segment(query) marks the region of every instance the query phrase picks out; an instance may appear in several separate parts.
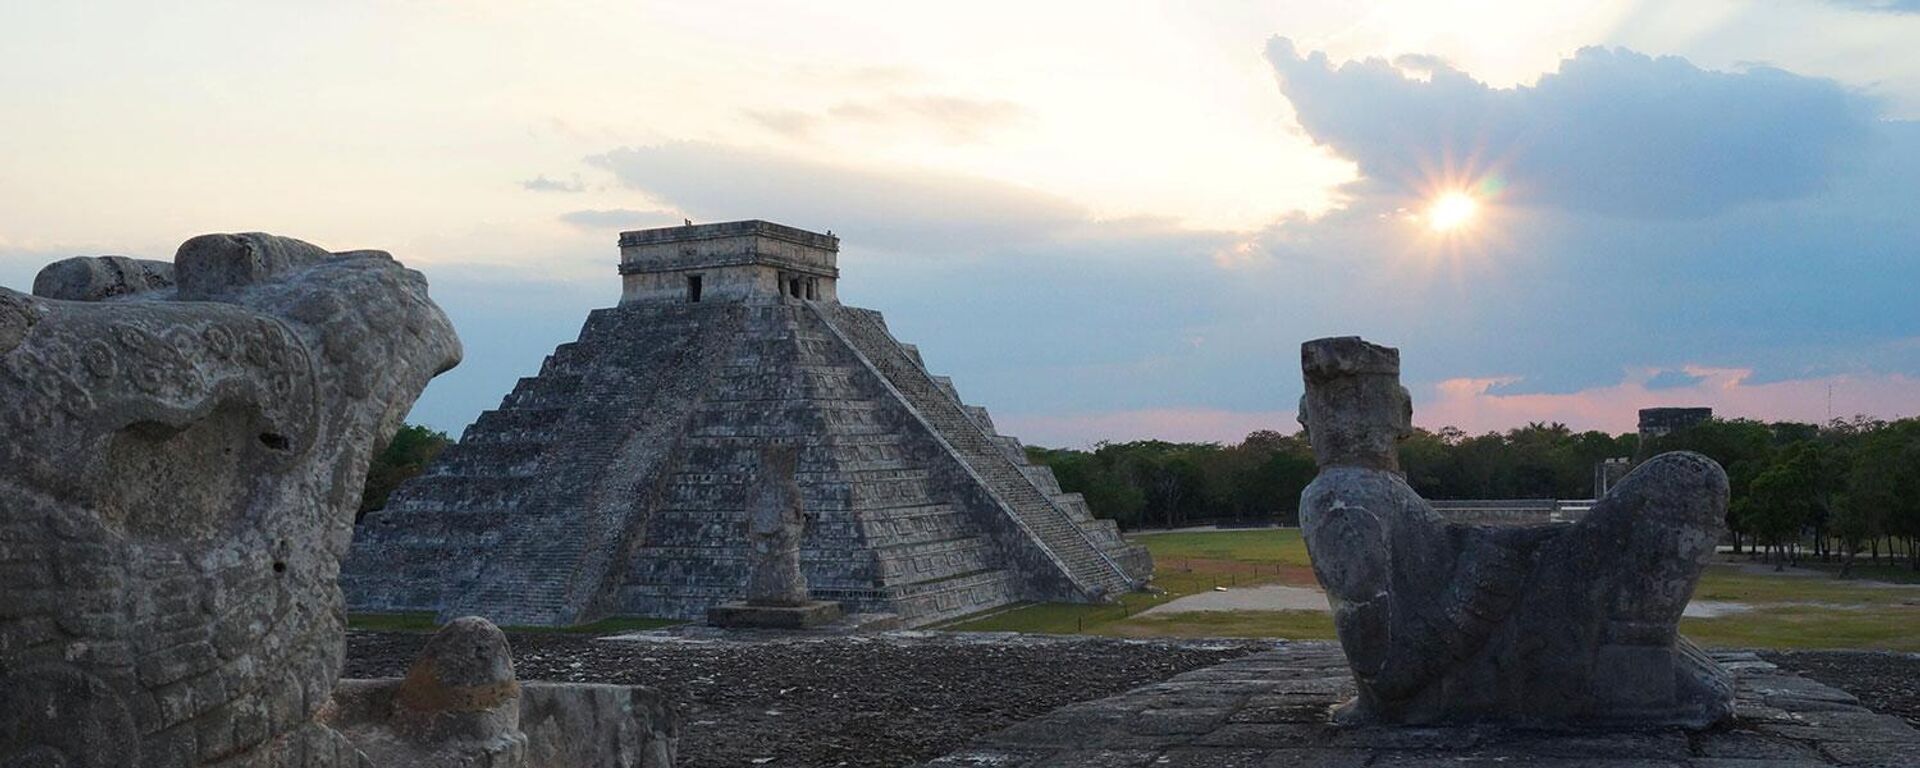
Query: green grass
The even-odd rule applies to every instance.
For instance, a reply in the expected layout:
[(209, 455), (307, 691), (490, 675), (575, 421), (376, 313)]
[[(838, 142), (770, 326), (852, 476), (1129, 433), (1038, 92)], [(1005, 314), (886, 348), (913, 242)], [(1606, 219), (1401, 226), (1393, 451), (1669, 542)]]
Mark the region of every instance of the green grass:
[[(1156, 566), (1155, 585), (1166, 591), (1164, 595), (1128, 594), (1119, 605), (1035, 604), (956, 623), (950, 628), (962, 631), (1002, 631), (1142, 637), (1248, 637), (1328, 640), (1334, 636), (1330, 615), (1317, 611), (1246, 611), (1137, 615), (1149, 607), (1215, 587), (1279, 583), (1306, 586), (1315, 583), (1298, 529), (1259, 530), (1154, 534), (1134, 538), (1153, 554)], [(1747, 567), (1744, 557), (1709, 567), (1695, 591), (1695, 599), (1747, 603), (1754, 610), (1711, 619), (1683, 619), (1681, 631), (1704, 645), (1725, 647), (1800, 648), (1848, 648), (1920, 651), (1920, 587), (1872, 585), (1818, 575), (1784, 575)], [(1890, 582), (1901, 580), (1884, 576), (1876, 569), (1855, 568), (1861, 578)]]
[[(1903, 563), (1891, 564), (1884, 561), (1876, 564), (1868, 562), (1863, 556), (1853, 567), (1848, 578), (1852, 579), (1907, 584), (1920, 584), (1920, 572)], [(1841, 567), (1841, 563), (1804, 560), (1797, 567), (1821, 571), (1837, 576)]]
[[(523, 633), (609, 634), (651, 630), (682, 624), (684, 620), (632, 617), (613, 617), (589, 624), (569, 627), (528, 627), (516, 626), (502, 627), (507, 632)], [(348, 616), (349, 629), (377, 631), (433, 632), (441, 626), (432, 613), (415, 612), (411, 613), (371, 614), (356, 613)]]
[(1749, 612), (1709, 619), (1686, 618), (1681, 621), (1681, 633), (1705, 646), (1792, 649), (1864, 649), (1920, 652), (1920, 608), (1896, 607), (1877, 609), (1857, 609), (1808, 606), (1769, 606)]
[(1892, 587), (1863, 584), (1855, 580), (1840, 580), (1821, 575), (1799, 575), (1777, 574), (1767, 570), (1747, 569), (1736, 563), (1716, 563), (1708, 568), (1694, 592), (1694, 599), (1764, 604), (1801, 603), (1820, 603), (1847, 606), (1893, 606), (1920, 600), (1920, 588), (1904, 586)]
[(1131, 541), (1145, 545), (1162, 568), (1179, 565), (1178, 561), (1191, 559), (1227, 561), (1263, 565), (1283, 564), (1310, 566), (1305, 545), (1299, 529), (1252, 529), (1239, 531), (1195, 531), (1155, 534), (1136, 537)]
[[(1130, 593), (1121, 597), (1121, 605), (1096, 606), (1061, 603), (1036, 604), (953, 625), (957, 631), (1008, 631), (1049, 634), (1097, 634), (1131, 636), (1203, 636), (1168, 624), (1168, 617), (1136, 618), (1132, 615), (1173, 599), (1213, 589), (1217, 586), (1237, 587), (1271, 583), (1308, 584), (1314, 583), (1304, 543), (1298, 529), (1260, 529), (1228, 532), (1182, 532), (1140, 536), (1132, 541), (1145, 545), (1154, 557), (1156, 571), (1152, 583), (1165, 594)], [(1266, 626), (1285, 628), (1284, 622), (1273, 621)], [(1280, 614), (1313, 612), (1275, 611)]]

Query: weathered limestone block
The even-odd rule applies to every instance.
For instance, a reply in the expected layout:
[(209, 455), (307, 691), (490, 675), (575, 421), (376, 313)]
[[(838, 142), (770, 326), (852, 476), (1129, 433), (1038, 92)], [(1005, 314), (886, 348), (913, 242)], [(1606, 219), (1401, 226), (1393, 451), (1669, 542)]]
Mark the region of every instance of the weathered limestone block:
[(679, 736), (677, 716), (655, 690), (634, 686), (518, 682), (515, 676), (507, 639), (495, 625), (480, 617), (466, 617), (448, 623), (429, 641), (404, 679), (342, 680), (321, 720), (347, 737), (374, 765), (431, 768), (671, 768)]
[(1338, 714), (1346, 722), (1418, 723), (1492, 721), (1589, 727), (1649, 725), (1707, 726), (1731, 714), (1732, 688), (1726, 672), (1677, 634), (1677, 622), (1723, 529), (1728, 481), (1717, 463), (1693, 453), (1670, 453), (1651, 459), (1625, 478), (1579, 522), (1487, 527), (1449, 521), (1412, 490), (1399, 470), (1396, 444), (1411, 432), (1411, 399), (1399, 382), (1399, 351), (1349, 336), (1306, 342), (1301, 351), (1306, 390), (1300, 409), (1322, 472), (1302, 494), (1301, 521), (1314, 569), (1326, 592), (1360, 694)]
[(301, 241), (260, 234), (198, 236), (182, 245), (171, 268), (119, 258), (60, 261), (36, 279), (37, 297), (0, 289), (0, 765), (125, 766), (339, 766), (364, 764), (364, 757), (336, 732), (315, 722), (337, 679), (344, 639), (342, 602), (336, 583), (371, 454), (394, 431), (429, 378), (457, 363), (461, 351), (448, 320), (428, 298), (424, 279), (380, 252), (331, 253)]

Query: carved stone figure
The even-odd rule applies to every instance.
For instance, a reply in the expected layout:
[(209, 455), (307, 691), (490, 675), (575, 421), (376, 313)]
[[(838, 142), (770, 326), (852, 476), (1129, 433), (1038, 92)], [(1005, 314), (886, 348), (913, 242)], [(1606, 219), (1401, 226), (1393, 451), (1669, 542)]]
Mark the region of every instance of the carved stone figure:
[(798, 452), (794, 446), (774, 444), (759, 447), (747, 502), (746, 525), (750, 559), (745, 601), (720, 604), (709, 610), (709, 622), (719, 626), (781, 628), (802, 628), (830, 622), (842, 616), (839, 603), (811, 600), (801, 565), (801, 545), (806, 520), (796, 476)]
[(332, 766), (361, 764), (362, 757), (338, 733), (314, 722), (335, 686), (343, 646), (343, 610), (336, 580), (372, 451), (395, 430), (428, 379), (458, 362), (460, 346), (446, 317), (428, 298), (424, 279), (378, 251), (331, 253), (304, 242), (261, 234), (198, 236), (182, 245), (172, 266), (119, 258), (60, 261), (36, 279), (37, 297), (0, 289), (0, 766)]
[(795, 475), (797, 452), (792, 446), (765, 446), (758, 453), (758, 463), (747, 515), (748, 533), (752, 563), (747, 586), (747, 603), (765, 606), (797, 606), (809, 601), (807, 581), (800, 567), (800, 551), (805, 519)]
[(1562, 726), (1709, 725), (1731, 714), (1732, 690), (1727, 673), (1677, 634), (1677, 622), (1724, 528), (1727, 480), (1717, 463), (1694, 453), (1671, 453), (1653, 458), (1626, 477), (1580, 521), (1504, 527), (1450, 522), (1410, 488), (1399, 469), (1396, 444), (1411, 432), (1411, 398), (1399, 382), (1399, 351), (1349, 336), (1308, 341), (1301, 349), (1306, 391), (1300, 411), (1322, 471), (1301, 497), (1301, 524), (1315, 571), (1326, 592), (1360, 695), (1335, 715), (1342, 722), (1424, 723), (1490, 721)]

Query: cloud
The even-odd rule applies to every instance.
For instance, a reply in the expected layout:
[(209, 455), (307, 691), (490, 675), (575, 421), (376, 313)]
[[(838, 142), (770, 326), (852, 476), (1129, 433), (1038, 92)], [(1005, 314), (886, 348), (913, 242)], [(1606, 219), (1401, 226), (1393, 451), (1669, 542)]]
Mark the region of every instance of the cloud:
[(539, 175), (534, 178), (520, 182), (522, 188), (530, 191), (576, 193), (585, 191), (585, 186), (577, 175), (570, 180), (558, 180), (550, 179), (543, 175)]
[(654, 210), (613, 209), (599, 210), (588, 209), (564, 213), (558, 217), (560, 221), (589, 231), (637, 229), (678, 224), (682, 217), (669, 212)]
[(987, 133), (1019, 122), (1032, 116), (1030, 110), (1014, 102), (996, 99), (979, 99), (940, 95), (893, 95), (881, 99), (844, 102), (829, 109), (827, 115), (835, 119), (886, 125), (903, 124), (934, 132), (953, 143), (972, 143), (982, 140)]
[[(1428, 57), (1399, 61), (1437, 67), (1430, 82), (1415, 81), (1378, 59), (1331, 68), (1321, 54), (1300, 55), (1281, 39), (1269, 51), (1305, 126), (1337, 151), (1354, 155), (1363, 175), (1347, 187), (1344, 207), (1321, 217), (1287, 219), (1246, 240), (1230, 263), (1246, 283), (1267, 285), (1274, 303), (1245, 310), (1241, 318), (1306, 336), (1358, 333), (1404, 348), (1410, 380), (1521, 378), (1497, 384), (1495, 395), (1566, 395), (1615, 382), (1622, 368), (1678, 369), (1685, 365), (1753, 370), (1749, 384), (1824, 376), (1920, 375), (1920, 356), (1888, 346), (1920, 326), (1920, 307), (1904, 296), (1920, 279), (1920, 224), (1907, 212), (1920, 174), (1920, 123), (1881, 120), (1843, 86), (1772, 70), (1733, 74), (1707, 72), (1679, 59), (1587, 48), (1534, 87), (1496, 91)], [(1484, 200), (1483, 214), (1459, 237), (1437, 237), (1421, 223), (1405, 169), (1460, 151), (1460, 136), (1478, 136), (1475, 152), (1510, 183)], [(1652, 133), (1623, 132), (1637, 143), (1663, 148), (1645, 157), (1614, 141), (1620, 119), (1590, 125), (1569, 119), (1597, 103), (1613, 103)], [(1725, 115), (1668, 97), (1687, 88), (1704, 104), (1727, 104), (1726, 114), (1774, 115), (1730, 127)], [(1757, 169), (1727, 169), (1738, 159), (1704, 137), (1739, 139)], [(1614, 204), (1600, 192), (1637, 184), (1650, 190), (1644, 201)], [(1801, 104), (1805, 114), (1778, 115), (1780, 104)], [(1551, 141), (1535, 137), (1542, 125), (1558, 126)], [(1647, 211), (1648, 200), (1673, 210)]]
[(1470, 433), (1496, 432), (1535, 421), (1565, 423), (1577, 430), (1597, 429), (1618, 434), (1635, 430), (1638, 409), (1663, 406), (1709, 406), (1721, 417), (1825, 423), (1831, 417), (1846, 418), (1859, 414), (1886, 417), (1920, 415), (1920, 378), (1901, 374), (1823, 377), (1754, 383), (1752, 370), (1689, 366), (1683, 371), (1696, 379), (1686, 386), (1653, 387), (1651, 372), (1638, 373), (1611, 385), (1562, 394), (1499, 394), (1492, 391), (1500, 379), (1451, 379), (1432, 385), (1429, 398), (1416, 397), (1415, 422), (1427, 427), (1456, 426)]
[(746, 110), (742, 113), (750, 120), (775, 133), (794, 139), (803, 139), (810, 135), (819, 120), (818, 116), (802, 111), (787, 109), (775, 110)]
[(1358, 164), (1362, 175), (1405, 196), (1424, 196), (1441, 184), (1475, 184), (1517, 204), (1632, 218), (1697, 218), (1751, 202), (1792, 200), (1819, 191), (1839, 173), (1864, 162), (1864, 150), (1875, 131), (1877, 103), (1835, 82), (1761, 66), (1735, 73), (1704, 70), (1679, 57), (1653, 57), (1623, 49), (1584, 48), (1531, 86), (1494, 89), (1433, 56), (1402, 56), (1397, 65), (1376, 57), (1333, 66), (1323, 53), (1301, 54), (1289, 39), (1272, 38), (1266, 53), (1302, 126), (1313, 139)]
[(1015, 125), (1031, 117), (1031, 110), (1012, 101), (936, 94), (892, 94), (876, 98), (841, 101), (819, 113), (790, 109), (744, 110), (743, 114), (751, 121), (772, 132), (790, 139), (808, 140), (827, 127), (856, 127), (927, 135), (945, 143), (966, 144), (979, 142), (994, 131)]
[[(953, 376), (968, 401), (990, 407), (1009, 433), (1043, 445), (1154, 437), (1231, 441), (1256, 428), (1288, 429), (1300, 386), (1297, 346), (1304, 338), (1357, 333), (1401, 348), (1420, 423), (1489, 431), (1543, 419), (1624, 431), (1640, 406), (1699, 403), (1730, 415), (1817, 420), (1825, 414), (1825, 385), (1835, 384), (1835, 414), (1911, 415), (1920, 377), (1920, 307), (1909, 295), (1920, 278), (1920, 224), (1910, 210), (1920, 172), (1920, 124), (1859, 118), (1863, 102), (1832, 83), (1777, 72), (1711, 73), (1678, 60), (1601, 50), (1581, 53), (1548, 81), (1521, 89), (1488, 89), (1431, 56), (1396, 57), (1374, 86), (1339, 69), (1315, 55), (1293, 56), (1307, 76), (1282, 81), (1309, 129), (1337, 152), (1358, 152), (1361, 177), (1344, 188), (1342, 206), (1320, 216), (1295, 215), (1253, 233), (1189, 231), (1161, 220), (1101, 220), (1074, 200), (990, 179), (704, 143), (673, 143), (615, 149), (586, 160), (665, 209), (703, 221), (761, 217), (842, 235), (840, 296), (849, 304), (883, 310), (896, 336), (919, 345), (932, 370)], [(1835, 150), (1832, 130), (1769, 129), (1770, 151), (1792, 159), (1847, 155), (1846, 162), (1761, 163), (1773, 178), (1761, 192), (1715, 190), (1700, 170), (1725, 159), (1676, 160), (1674, 174), (1633, 155), (1599, 163), (1580, 151), (1605, 135), (1520, 141), (1544, 124), (1587, 131), (1560, 105), (1617, 99), (1625, 110), (1659, 113), (1660, 100), (1630, 93), (1637, 78), (1653, 93), (1671, 93), (1665, 77), (1738, 98), (1739, 114), (1772, 114), (1754, 104), (1829, 104), (1840, 116), (1796, 115), (1786, 124), (1864, 131), (1850, 149)], [(1410, 129), (1427, 114), (1394, 99), (1431, 88), (1466, 100), (1428, 99), (1457, 125), (1519, 126), (1525, 130), (1490, 130), (1481, 157), (1502, 158), (1509, 184), (1463, 237), (1437, 239), (1413, 215), (1407, 180), (1382, 174), (1457, 146), (1444, 131)], [(1648, 114), (1647, 143), (1673, 142), (1712, 154), (1699, 137), (1729, 135), (1725, 114), (1677, 106), (1672, 115)], [(599, 304), (554, 295), (554, 313), (570, 321), (520, 348), (527, 368), (575, 327), (582, 307), (609, 304), (618, 282), (597, 276), (586, 286), (610, 298)], [(1620, 211), (1592, 199), (1633, 175), (1680, 212)], [(455, 288), (474, 328), (513, 327), (523, 309), (486, 310), (486, 290)], [(500, 370), (494, 386), (466, 390), (470, 402), (489, 406), (522, 370)], [(1539, 192), (1547, 180), (1563, 181), (1572, 191)], [(1407, 79), (1399, 68), (1427, 70), (1431, 80)], [(1681, 189), (1711, 200), (1675, 202)], [(1411, 144), (1393, 148), (1377, 137), (1403, 137)], [(1795, 100), (1802, 91), (1839, 98)], [(446, 410), (432, 394), (421, 408)]]
[(1065, 199), (1012, 184), (973, 177), (905, 168), (866, 168), (804, 160), (767, 152), (703, 143), (685, 142), (617, 149), (587, 158), (587, 164), (612, 172), (621, 183), (703, 221), (760, 217), (819, 231), (831, 229), (866, 246), (914, 253), (972, 251), (1043, 241), (1089, 221), (1085, 209)]
[[(900, 337), (919, 344), (935, 370), (954, 375), (968, 399), (1013, 414), (1111, 414), (1200, 407), (1230, 413), (1265, 413), (1290, 406), (1299, 393), (1296, 346), (1302, 338), (1355, 333), (1404, 348), (1409, 382), (1512, 377), (1487, 396), (1564, 395), (1612, 385), (1625, 367), (1680, 370), (1686, 365), (1753, 370), (1745, 385), (1820, 376), (1920, 376), (1920, 353), (1886, 346), (1920, 326), (1920, 309), (1905, 295), (1920, 279), (1920, 227), (1904, 209), (1920, 169), (1920, 125), (1879, 122), (1866, 145), (1870, 162), (1834, 172), (1822, 189), (1789, 201), (1753, 201), (1709, 216), (1646, 219), (1627, 226), (1608, 214), (1504, 203), (1490, 207), (1470, 238), (1438, 242), (1402, 208), (1408, 203), (1394, 187), (1366, 177), (1349, 186), (1346, 206), (1316, 218), (1293, 216), (1257, 233), (1193, 232), (1155, 221), (1099, 221), (1072, 201), (990, 180), (900, 168), (840, 165), (712, 144), (671, 144), (620, 149), (588, 159), (630, 187), (700, 220), (764, 217), (843, 236), (841, 296), (851, 304), (882, 309)], [(1064, 423), (1045, 423), (1037, 435), (1085, 435)], [(1157, 431), (1164, 422), (1135, 420), (1137, 429)]]
[(1668, 369), (1659, 371), (1641, 383), (1647, 390), (1681, 389), (1694, 386), (1705, 380), (1704, 375), (1697, 375), (1685, 370)]

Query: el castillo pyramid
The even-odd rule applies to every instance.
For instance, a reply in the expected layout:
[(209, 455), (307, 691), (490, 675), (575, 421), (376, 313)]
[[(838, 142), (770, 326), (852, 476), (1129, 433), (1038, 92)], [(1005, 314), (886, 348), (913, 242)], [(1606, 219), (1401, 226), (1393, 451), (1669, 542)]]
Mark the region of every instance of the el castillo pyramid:
[(928, 373), (915, 347), (893, 339), (879, 313), (841, 305), (836, 298), (838, 238), (754, 220), (625, 232), (620, 237), (623, 296), (619, 306), (591, 312), (577, 340), (554, 349), (536, 376), (521, 379), (497, 409), (484, 413), (420, 476), (403, 485), (359, 526), (341, 581), (353, 611), (483, 615), (503, 625), (573, 625), (615, 615), (699, 619), (711, 605), (741, 596), (748, 570), (744, 507), (756, 450), (768, 442), (798, 446), (797, 478), (808, 519), (801, 565), (815, 599), (840, 601), (848, 612), (896, 615), (906, 626), (924, 625), (1020, 601), (1095, 601), (1141, 586), (1152, 568), (1145, 549), (1125, 543), (1111, 521), (1094, 519), (1080, 495), (1062, 492), (1049, 468), (1028, 464), (1020, 441), (997, 433), (985, 409), (964, 404), (948, 379)]

